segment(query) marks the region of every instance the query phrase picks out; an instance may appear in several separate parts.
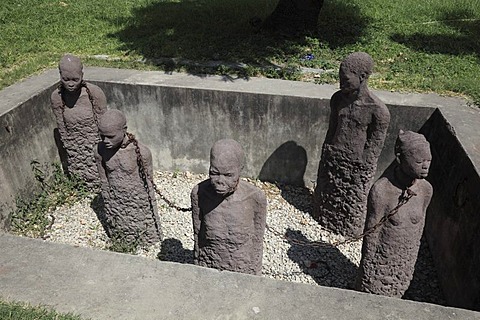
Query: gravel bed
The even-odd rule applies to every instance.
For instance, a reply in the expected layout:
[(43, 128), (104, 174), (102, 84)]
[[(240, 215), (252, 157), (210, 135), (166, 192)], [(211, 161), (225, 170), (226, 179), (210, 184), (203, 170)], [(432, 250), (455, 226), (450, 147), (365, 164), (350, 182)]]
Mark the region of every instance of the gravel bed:
[[(361, 255), (361, 241), (333, 247), (329, 244), (344, 238), (324, 229), (310, 216), (312, 191), (306, 188), (272, 184), (255, 180), (245, 179), (263, 190), (268, 198), (267, 217), (267, 228), (264, 239), (263, 276), (275, 279), (350, 289), (353, 284)], [(69, 207), (61, 207), (52, 213), (55, 219), (51, 229), (46, 235), (46, 241), (56, 242), (99, 249), (108, 249), (110, 243), (97, 216), (101, 211), (98, 197), (85, 199)], [(178, 211), (170, 207), (157, 196), (157, 201), (164, 238), (163, 242), (147, 248), (140, 249), (135, 253), (147, 258), (184, 263), (193, 263), (193, 234), (191, 213)], [(407, 293), (406, 298), (413, 300), (444, 304), (443, 299), (428, 249), (423, 242), (412, 286)], [(183, 172), (158, 172), (153, 173), (155, 182), (165, 197), (180, 207), (190, 207), (190, 192), (196, 184), (208, 177), (206, 175)]]

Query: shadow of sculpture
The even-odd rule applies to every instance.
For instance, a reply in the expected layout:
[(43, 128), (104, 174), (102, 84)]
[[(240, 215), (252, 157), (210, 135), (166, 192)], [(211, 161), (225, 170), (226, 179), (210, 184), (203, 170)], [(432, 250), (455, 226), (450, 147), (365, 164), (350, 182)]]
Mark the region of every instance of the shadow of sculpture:
[(306, 150), (294, 141), (288, 141), (279, 146), (269, 157), (265, 162), (259, 174), (259, 180), (274, 183), (281, 191), (282, 197), (289, 203), (299, 210), (305, 212), (311, 212), (312, 208), (312, 193), (309, 189), (305, 187), (304, 179), (304, 175), (308, 161)]
[[(440, 13), (436, 21), (425, 22), (425, 32), (416, 32), (411, 34), (399, 33), (392, 35), (391, 39), (396, 42), (403, 44), (413, 49), (421, 52), (436, 53), (440, 53), (453, 55), (472, 54), (480, 55), (480, 21), (477, 14), (470, 10), (462, 9), (457, 9), (453, 11), (447, 11)], [(449, 35), (445, 32), (439, 33), (435, 33), (435, 28), (450, 29)]]
[(289, 258), (300, 266), (304, 273), (309, 275), (320, 285), (348, 289), (353, 288), (357, 267), (336, 248), (327, 243), (319, 242), (310, 242), (299, 230), (293, 230), (288, 228), (285, 235), (291, 246), (287, 253)]
[(68, 174), (68, 168), (67, 153), (63, 144), (61, 140), (60, 134), (58, 128), (53, 129), (53, 135), (54, 139), (58, 152), (61, 163), (62, 169), (65, 174)]
[(403, 299), (437, 304), (446, 305), (446, 302), (441, 289), (433, 260), (424, 234), (423, 235), (418, 255), (412, 280), (408, 289), (404, 294)]
[(106, 216), (104, 208), (104, 201), (102, 195), (99, 193), (95, 195), (90, 204), (91, 209), (94, 211), (104, 230), (109, 238), (111, 237), (111, 233), (108, 225)]
[(163, 240), (161, 245), (161, 249), (157, 256), (158, 259), (162, 261), (169, 261), (173, 262), (189, 264), (193, 264), (193, 250), (184, 249), (181, 241), (177, 239), (173, 238), (168, 238)]
[(287, 184), (298, 186), (305, 186), (304, 179), (304, 175), (308, 161), (307, 157), (307, 153), (305, 149), (294, 141), (288, 141), (279, 146), (268, 158), (263, 165), (259, 175), (260, 180), (274, 183)]

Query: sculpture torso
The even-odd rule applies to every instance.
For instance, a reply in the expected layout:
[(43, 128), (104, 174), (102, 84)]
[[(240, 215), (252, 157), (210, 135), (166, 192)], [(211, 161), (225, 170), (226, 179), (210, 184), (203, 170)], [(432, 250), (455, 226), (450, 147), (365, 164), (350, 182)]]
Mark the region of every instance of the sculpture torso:
[(98, 128), (94, 116), (98, 117), (106, 111), (106, 98), (100, 88), (91, 84), (88, 84), (94, 103), (93, 107), (89, 96), (85, 87), (82, 87), (77, 99), (70, 99), (66, 96), (62, 99), (61, 90), (55, 90), (51, 95), (52, 108), (56, 117), (60, 137), (67, 154), (68, 168), (69, 172), (78, 175), (86, 181), (88, 185), (92, 186), (98, 182), (98, 174), (93, 153), (93, 149), (95, 145), (99, 140)]
[[(124, 148), (113, 150), (103, 148), (102, 143), (98, 145), (97, 161), (100, 166), (99, 170), (104, 172), (100, 174), (102, 185), (102, 194), (105, 204), (105, 213), (112, 232), (120, 232), (129, 239), (144, 242), (153, 243), (161, 240), (161, 233), (155, 224), (155, 219), (159, 223), (155, 194), (153, 186), (147, 178), (148, 190), (145, 187), (144, 182), (140, 175), (137, 160), (137, 155), (135, 151), (135, 147), (132, 142)], [(152, 176), (152, 162), (150, 150), (146, 147), (139, 144), (140, 151), (148, 166), (145, 170)]]
[(227, 270), (255, 274), (260, 274), (263, 248), (263, 237), (266, 215), (266, 198), (260, 190), (244, 181), (240, 181), (236, 191), (226, 198), (219, 197), (213, 189), (208, 179), (195, 187), (192, 193), (192, 197), (198, 197), (198, 218), (194, 217), (194, 228), (198, 227), (198, 251), (195, 255), (197, 265), (216, 268), (222, 270)]
[[(420, 179), (409, 189), (416, 194), (409, 201), (399, 208), (398, 212), (375, 231), (365, 237), (362, 249), (362, 258), (356, 285), (358, 290), (391, 296), (401, 297), (408, 288), (412, 278), (425, 222), (426, 209), (432, 197), (433, 189), (428, 181)], [(366, 228), (373, 226), (382, 217), (390, 213), (393, 208), (398, 205), (398, 200), (402, 194), (402, 189), (396, 184), (393, 170), (387, 173), (374, 184), (370, 192)]]

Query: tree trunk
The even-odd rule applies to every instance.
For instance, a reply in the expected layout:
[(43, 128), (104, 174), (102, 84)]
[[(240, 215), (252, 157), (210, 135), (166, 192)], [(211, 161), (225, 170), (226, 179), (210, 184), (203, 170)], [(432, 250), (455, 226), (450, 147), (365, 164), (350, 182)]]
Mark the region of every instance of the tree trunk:
[(317, 33), (317, 27), (318, 17), (323, 4), (324, 0), (280, 0), (275, 9), (265, 21), (263, 27), (268, 30), (282, 32), (290, 34), (293, 34), (305, 32)]

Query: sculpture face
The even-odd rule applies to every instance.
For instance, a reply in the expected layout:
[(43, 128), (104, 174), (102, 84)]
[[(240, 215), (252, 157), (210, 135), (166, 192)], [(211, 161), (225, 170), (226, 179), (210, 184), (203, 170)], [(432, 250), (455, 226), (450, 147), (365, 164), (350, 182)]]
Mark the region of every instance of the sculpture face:
[(100, 135), (106, 149), (114, 149), (118, 148), (122, 144), (125, 134), (125, 129), (121, 128), (109, 127), (105, 128), (99, 127), (99, 129)]
[(239, 181), (241, 168), (235, 165), (229, 164), (228, 159), (224, 156), (216, 156), (216, 159), (211, 161), (210, 169), (209, 174), (213, 188), (218, 195), (225, 196), (235, 191)]
[(359, 89), (364, 77), (358, 75), (354, 72), (345, 68), (340, 68), (339, 72), (340, 82), (340, 88), (343, 93), (350, 93), (355, 91)]
[(76, 91), (80, 89), (83, 78), (83, 73), (80, 67), (76, 67), (74, 66), (71, 68), (65, 68), (60, 70), (60, 81), (63, 88), (70, 92), (72, 92)]
[(427, 177), (432, 158), (430, 150), (428, 145), (422, 145), (414, 149), (408, 154), (401, 157), (400, 163), (400, 167), (403, 172), (412, 178), (417, 179), (423, 179)]

